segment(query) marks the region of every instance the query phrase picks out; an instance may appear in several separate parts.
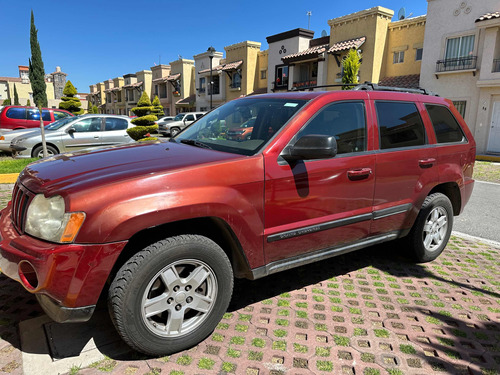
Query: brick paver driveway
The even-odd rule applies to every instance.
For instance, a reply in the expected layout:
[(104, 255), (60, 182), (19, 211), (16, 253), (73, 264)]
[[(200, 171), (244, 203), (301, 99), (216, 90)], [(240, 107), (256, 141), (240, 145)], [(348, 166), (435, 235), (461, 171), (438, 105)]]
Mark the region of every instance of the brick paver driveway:
[[(447, 249), (436, 261), (421, 265), (409, 263), (399, 253), (404, 250), (397, 244), (381, 245), (254, 281), (237, 281), (230, 309), (213, 334), (195, 348), (165, 358), (148, 358), (133, 352), (123, 358), (108, 358), (85, 369), (68, 369), (73, 374), (217, 374), (222, 373), (251, 374), (427, 374), (500, 374), (500, 249), (475, 241), (452, 237)], [(19, 285), (0, 274), (0, 373), (22, 374), (23, 370), (17, 325), (21, 321), (42, 314), (35, 299)]]

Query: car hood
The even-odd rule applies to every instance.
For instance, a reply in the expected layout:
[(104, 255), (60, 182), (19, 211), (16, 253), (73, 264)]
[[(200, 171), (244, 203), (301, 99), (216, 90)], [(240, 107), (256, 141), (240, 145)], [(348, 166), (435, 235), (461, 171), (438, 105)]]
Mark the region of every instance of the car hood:
[(29, 164), (19, 176), (19, 181), (30, 190), (36, 193), (45, 189), (49, 195), (56, 192), (100, 186), (107, 183), (114, 183), (121, 180), (139, 178), (147, 175), (152, 176), (170, 173), (175, 170), (197, 166), (204, 164), (239, 158), (241, 155), (220, 152), (172, 142), (164, 143), (157, 143), (135, 144), (88, 151), (61, 154)]

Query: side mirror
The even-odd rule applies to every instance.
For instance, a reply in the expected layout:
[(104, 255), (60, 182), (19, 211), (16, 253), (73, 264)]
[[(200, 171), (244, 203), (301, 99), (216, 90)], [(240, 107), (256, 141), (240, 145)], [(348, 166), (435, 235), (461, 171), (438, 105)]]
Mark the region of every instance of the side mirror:
[(337, 143), (334, 136), (316, 135), (307, 135), (302, 137), (293, 145), (285, 148), (281, 156), (288, 161), (306, 160), (323, 159), (327, 159), (336, 156), (337, 152)]
[(68, 128), (67, 131), (68, 134), (72, 134), (72, 133), (76, 132), (76, 129), (72, 126)]

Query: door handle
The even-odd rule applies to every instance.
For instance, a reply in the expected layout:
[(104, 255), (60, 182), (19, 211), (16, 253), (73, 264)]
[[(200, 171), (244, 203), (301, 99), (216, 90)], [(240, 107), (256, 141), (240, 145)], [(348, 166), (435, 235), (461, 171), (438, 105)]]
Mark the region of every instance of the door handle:
[(435, 158), (428, 158), (430, 159), (425, 159), (419, 160), (419, 166), (422, 168), (428, 168), (432, 167), (436, 160)]
[(365, 179), (369, 177), (372, 172), (372, 168), (361, 168), (359, 169), (351, 170), (347, 171), (348, 178), (353, 181)]
[(99, 139), (99, 136), (94, 136), (95, 139)]

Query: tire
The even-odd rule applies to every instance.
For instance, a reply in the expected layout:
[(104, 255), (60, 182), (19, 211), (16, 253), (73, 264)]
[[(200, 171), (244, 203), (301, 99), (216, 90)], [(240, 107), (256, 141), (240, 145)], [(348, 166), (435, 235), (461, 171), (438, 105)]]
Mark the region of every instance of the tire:
[[(34, 149), (32, 153), (32, 157), (37, 158), (35, 157), (42, 158), (43, 158), (43, 146), (41, 145)], [(54, 147), (50, 145), (47, 145), (47, 151), (48, 157), (53, 156), (59, 153), (57, 149)]]
[(176, 127), (172, 128), (170, 130), (170, 135), (171, 137), (175, 137), (180, 131), (180, 129)]
[(452, 205), (448, 197), (441, 193), (435, 193), (426, 197), (415, 222), (407, 238), (407, 243), (416, 261), (420, 263), (429, 262), (437, 258), (442, 252), (446, 246), (451, 234), (453, 223), (453, 210)]
[(206, 338), (216, 327), (229, 305), (233, 288), (233, 274), (230, 262), (223, 250), (213, 241), (205, 237), (197, 235), (182, 235), (163, 240), (149, 246), (132, 257), (120, 268), (109, 289), (108, 304), (110, 315), (119, 334), (126, 343), (137, 351), (154, 356), (163, 356), (190, 348)]

